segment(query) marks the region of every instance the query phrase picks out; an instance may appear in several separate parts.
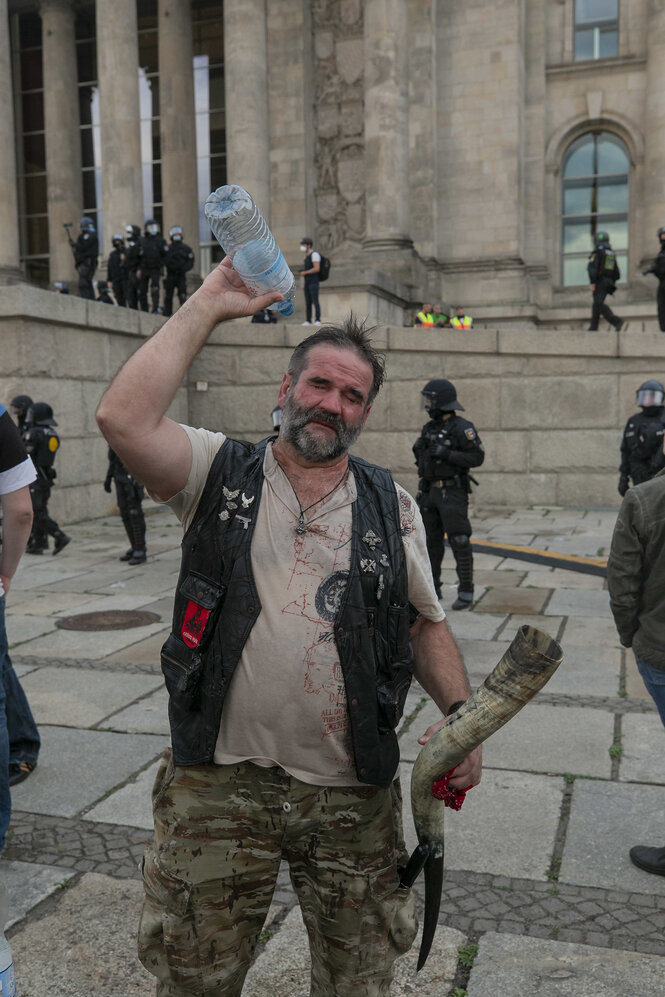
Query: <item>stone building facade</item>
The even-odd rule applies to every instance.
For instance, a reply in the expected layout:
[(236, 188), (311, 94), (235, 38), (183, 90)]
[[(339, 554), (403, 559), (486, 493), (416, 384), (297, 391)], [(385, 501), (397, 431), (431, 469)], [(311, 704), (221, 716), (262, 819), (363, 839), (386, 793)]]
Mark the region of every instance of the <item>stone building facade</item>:
[(377, 321), (402, 325), (422, 299), (464, 304), (480, 324), (580, 327), (575, 317), (589, 296), (584, 267), (596, 227), (610, 231), (624, 274), (616, 296), (620, 313), (646, 330), (655, 326), (655, 284), (640, 271), (656, 252), (655, 230), (665, 221), (665, 4), (661, 0), (270, 0), (0, 0), (0, 63), (2, 132), (16, 137), (0, 148), (0, 271), (6, 280), (26, 278), (41, 285), (75, 276), (62, 224), (93, 212), (102, 236), (103, 261), (113, 232), (156, 216), (164, 229), (178, 222), (198, 252), (197, 269), (204, 274), (219, 254), (200, 214), (209, 187), (236, 181), (251, 190), (267, 216), (291, 265), (300, 264), (299, 238), (307, 231), (334, 265), (325, 293), (329, 313), (353, 306)]

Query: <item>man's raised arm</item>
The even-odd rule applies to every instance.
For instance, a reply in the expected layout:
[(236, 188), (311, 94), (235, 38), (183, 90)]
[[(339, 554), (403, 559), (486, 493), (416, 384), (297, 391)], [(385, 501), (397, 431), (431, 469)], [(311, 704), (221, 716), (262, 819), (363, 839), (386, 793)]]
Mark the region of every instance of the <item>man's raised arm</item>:
[(97, 421), (103, 435), (133, 475), (162, 500), (168, 500), (185, 486), (191, 466), (191, 448), (188, 437), (180, 425), (166, 417), (166, 413), (192, 361), (203, 346), (215, 325), (229, 319), (250, 315), (283, 298), (277, 291), (253, 297), (226, 257), (196, 291), (178, 310), (123, 366), (103, 396), (97, 411)]

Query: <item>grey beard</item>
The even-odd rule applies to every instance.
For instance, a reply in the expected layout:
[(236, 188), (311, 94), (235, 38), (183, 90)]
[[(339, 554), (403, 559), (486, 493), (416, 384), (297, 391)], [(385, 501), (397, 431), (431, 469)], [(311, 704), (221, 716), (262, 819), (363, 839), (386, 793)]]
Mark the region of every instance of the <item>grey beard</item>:
[[(358, 438), (362, 429), (362, 423), (351, 427), (338, 417), (325, 412), (317, 408), (309, 409), (301, 409), (287, 396), (283, 405), (282, 422), (280, 428), (280, 438), (291, 444), (299, 455), (312, 462), (317, 463), (336, 459), (346, 453)], [(307, 429), (307, 424), (313, 419), (323, 422), (332, 427), (338, 435), (328, 439), (313, 436)]]

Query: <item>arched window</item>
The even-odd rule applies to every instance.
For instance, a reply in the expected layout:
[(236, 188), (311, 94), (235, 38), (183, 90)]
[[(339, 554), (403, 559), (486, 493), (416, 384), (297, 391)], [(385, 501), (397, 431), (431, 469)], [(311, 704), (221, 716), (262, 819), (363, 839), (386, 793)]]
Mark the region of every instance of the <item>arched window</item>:
[(587, 263), (596, 231), (600, 229), (609, 232), (612, 247), (616, 253), (623, 281), (627, 280), (628, 246), (628, 181), (629, 159), (626, 147), (620, 139), (608, 132), (586, 133), (572, 143), (564, 156), (562, 174), (562, 282), (565, 287), (588, 284)]

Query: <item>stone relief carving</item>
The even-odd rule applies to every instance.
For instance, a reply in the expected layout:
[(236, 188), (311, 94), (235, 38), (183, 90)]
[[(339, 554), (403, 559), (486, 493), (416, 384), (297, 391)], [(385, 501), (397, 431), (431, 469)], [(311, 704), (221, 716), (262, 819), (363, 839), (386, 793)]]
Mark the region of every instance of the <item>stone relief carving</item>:
[(337, 252), (346, 256), (360, 249), (365, 229), (364, 94), (364, 63), (363, 8), (361, 0), (314, 0), (312, 25), (314, 36), (316, 131), (314, 155), (317, 241), (323, 252)]

